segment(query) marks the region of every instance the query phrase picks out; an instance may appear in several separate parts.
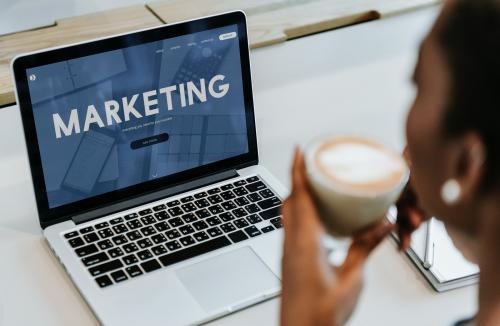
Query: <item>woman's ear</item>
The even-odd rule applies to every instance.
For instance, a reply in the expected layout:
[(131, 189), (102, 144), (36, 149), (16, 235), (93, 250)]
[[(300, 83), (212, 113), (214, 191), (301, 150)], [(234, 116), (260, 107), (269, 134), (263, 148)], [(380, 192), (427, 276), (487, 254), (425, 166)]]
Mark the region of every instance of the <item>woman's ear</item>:
[(464, 134), (460, 139), (459, 150), (459, 157), (456, 175), (456, 180), (460, 186), (461, 189), (459, 201), (467, 201), (473, 199), (480, 190), (485, 174), (486, 147), (482, 140), (481, 136), (477, 132), (469, 131)]

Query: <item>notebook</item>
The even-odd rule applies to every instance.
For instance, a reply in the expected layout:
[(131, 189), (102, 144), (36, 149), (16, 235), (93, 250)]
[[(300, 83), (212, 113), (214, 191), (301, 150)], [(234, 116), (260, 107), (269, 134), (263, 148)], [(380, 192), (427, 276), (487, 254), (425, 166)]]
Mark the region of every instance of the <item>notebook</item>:
[[(438, 292), (442, 292), (469, 285), (476, 284), (479, 280), (479, 267), (465, 259), (461, 253), (454, 245), (445, 228), (444, 224), (437, 219), (433, 219), (432, 226), (432, 243), (434, 244), (433, 263), (429, 269), (424, 268), (425, 253), (427, 244), (427, 225), (423, 224), (420, 228), (413, 233), (410, 247), (406, 252), (406, 254), (434, 289)], [(394, 222), (396, 215), (392, 212), (388, 215), (388, 219)], [(393, 234), (394, 239), (398, 241), (397, 235)]]

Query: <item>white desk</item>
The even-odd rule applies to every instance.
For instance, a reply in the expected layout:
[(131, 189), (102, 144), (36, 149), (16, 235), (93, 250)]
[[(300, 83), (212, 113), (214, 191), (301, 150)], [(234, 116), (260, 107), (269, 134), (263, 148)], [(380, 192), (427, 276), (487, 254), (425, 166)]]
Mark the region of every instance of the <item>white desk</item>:
[[(285, 184), (289, 184), (288, 172), (294, 144), (302, 144), (319, 133), (360, 133), (373, 136), (394, 146), (402, 147), (404, 142), (404, 122), (408, 106), (412, 99), (413, 91), (409, 81), (419, 40), (426, 31), (435, 15), (436, 10), (426, 10), (414, 13), (315, 35), (252, 52), (257, 126), (261, 161)], [(95, 319), (62, 269), (51, 255), (42, 240), (36, 216), (27, 161), (22, 141), (22, 129), (16, 106), (0, 110), (0, 316), (0, 325), (81, 325), (96, 324)], [(388, 240), (381, 245), (369, 261), (366, 272), (366, 287), (350, 325), (449, 325), (455, 320), (475, 313), (477, 287), (469, 287), (442, 294), (435, 293), (406, 258), (397, 252), (393, 243)], [(213, 325), (272, 325), (278, 322), (279, 299), (274, 299), (216, 321)]]

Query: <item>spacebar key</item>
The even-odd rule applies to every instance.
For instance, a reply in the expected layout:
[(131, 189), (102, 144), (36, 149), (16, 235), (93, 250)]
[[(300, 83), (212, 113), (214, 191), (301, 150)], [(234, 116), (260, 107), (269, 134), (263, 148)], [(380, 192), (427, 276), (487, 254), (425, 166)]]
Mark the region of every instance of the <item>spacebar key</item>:
[(227, 246), (231, 244), (230, 240), (226, 236), (222, 236), (187, 248), (170, 254), (164, 255), (158, 258), (164, 266), (171, 265), (208, 252)]

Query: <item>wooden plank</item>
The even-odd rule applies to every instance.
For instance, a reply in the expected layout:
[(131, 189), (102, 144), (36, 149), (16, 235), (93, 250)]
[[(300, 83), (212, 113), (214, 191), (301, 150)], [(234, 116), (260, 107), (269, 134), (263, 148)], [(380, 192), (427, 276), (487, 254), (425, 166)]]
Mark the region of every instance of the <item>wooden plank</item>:
[(78, 42), (144, 28), (156, 26), (163, 23), (143, 5), (134, 6), (115, 9), (82, 16), (58, 20), (54, 26), (18, 33), (11, 34), (0, 37), (0, 107), (15, 102), (12, 80), (10, 73), (10, 62), (17, 54), (29, 52), (45, 48)]
[(234, 10), (243, 10), (247, 14), (250, 43), (251, 47), (255, 48), (286, 41), (286, 40), (348, 25), (391, 15), (438, 3), (441, 0), (320, 0), (163, 0), (146, 4), (150, 9), (167, 24), (193, 18)]

